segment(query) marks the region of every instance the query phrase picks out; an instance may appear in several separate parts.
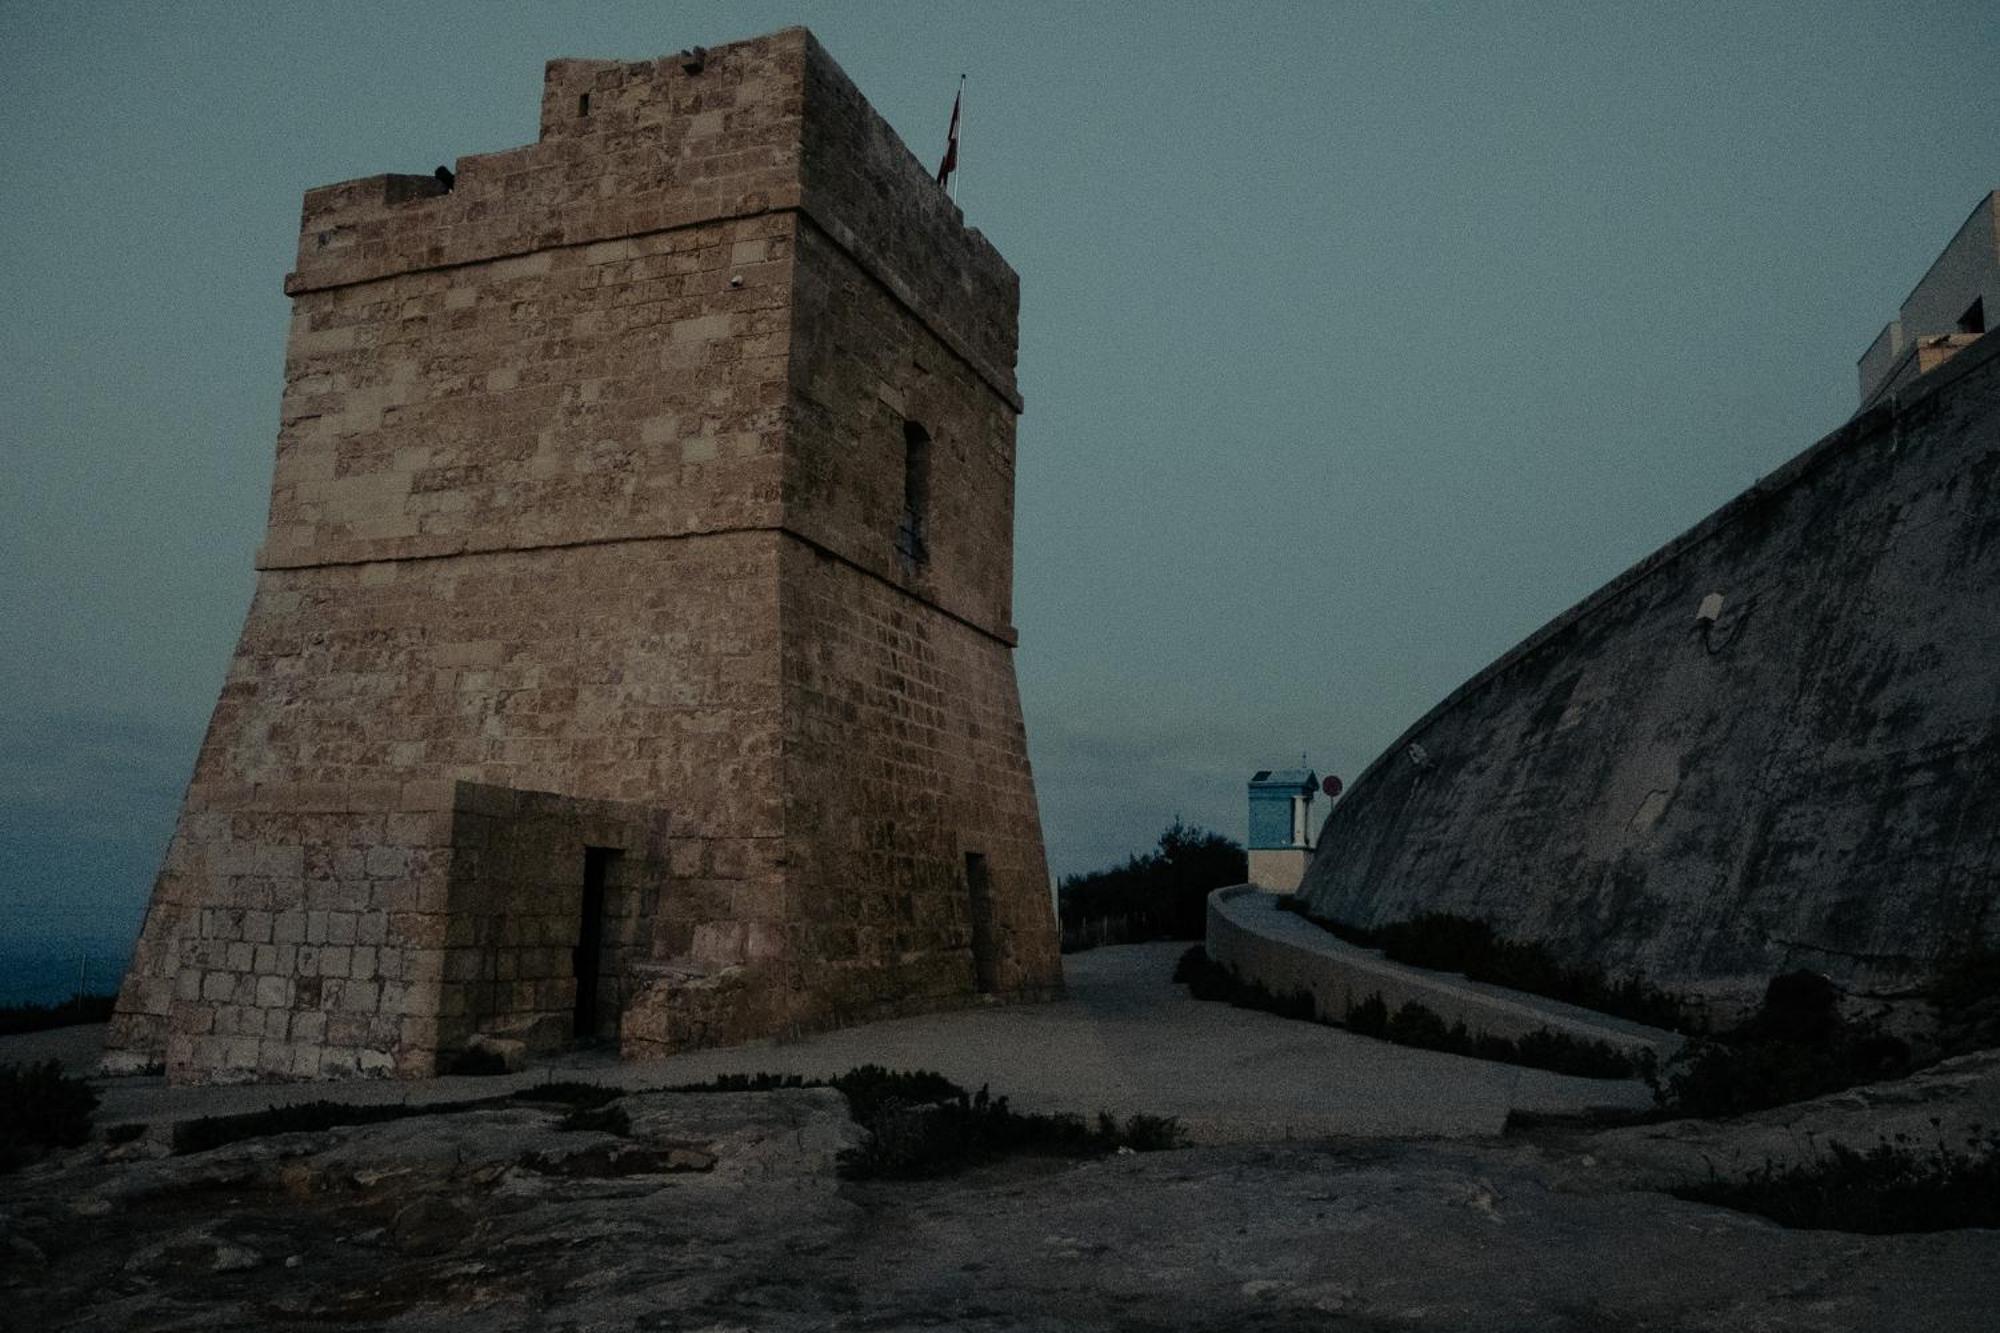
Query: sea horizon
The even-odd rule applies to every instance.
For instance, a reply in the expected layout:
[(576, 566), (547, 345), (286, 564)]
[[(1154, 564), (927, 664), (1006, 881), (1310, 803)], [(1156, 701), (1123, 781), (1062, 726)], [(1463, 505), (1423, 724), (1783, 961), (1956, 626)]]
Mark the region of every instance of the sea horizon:
[(80, 976), (84, 993), (102, 994), (116, 992), (132, 953), (133, 940), (100, 936), (57, 938), (36, 941), (0, 943), (0, 1007), (62, 1003), (78, 993)]

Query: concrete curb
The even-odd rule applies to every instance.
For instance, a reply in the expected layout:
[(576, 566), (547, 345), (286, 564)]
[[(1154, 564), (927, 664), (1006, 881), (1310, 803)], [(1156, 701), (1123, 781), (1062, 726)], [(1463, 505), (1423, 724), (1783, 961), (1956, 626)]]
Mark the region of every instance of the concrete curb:
[(1662, 1062), (1677, 1052), (1686, 1040), (1679, 1034), (1601, 1014), (1562, 1002), (1467, 979), (1463, 976), (1396, 964), (1379, 951), (1346, 943), (1295, 913), (1278, 910), (1276, 896), (1247, 884), (1213, 890), (1207, 901), (1207, 949), (1211, 959), (1280, 996), (1310, 993), (1320, 1018), (1338, 1023), (1353, 1005), (1378, 994), (1392, 1012), (1415, 1000), (1439, 1014), (1448, 1024), (1462, 1021), (1473, 1034), (1516, 1039), (1543, 1028), (1586, 1041), (1601, 1041), (1630, 1054), (1650, 1049)]

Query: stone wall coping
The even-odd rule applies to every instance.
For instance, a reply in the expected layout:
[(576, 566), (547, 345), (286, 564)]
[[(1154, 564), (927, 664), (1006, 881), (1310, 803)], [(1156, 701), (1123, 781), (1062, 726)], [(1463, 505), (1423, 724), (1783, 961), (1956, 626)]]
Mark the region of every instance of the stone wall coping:
[[(1974, 374), (1991, 370), (2000, 357), (2000, 336), (1985, 336), (1941, 366), (1885, 396), (1879, 403), (1862, 411), (1676, 537), (1623, 571), (1553, 618), (1458, 686), (1400, 733), (1346, 788), (1349, 795), (1399, 756), (1437, 720), (1590, 615), (1622, 598), (1695, 548), (1727, 533), (1735, 524), (1779, 494), (1799, 486), (1816, 471), (1846, 451), (1872, 443), (1885, 433), (1894, 437), (1897, 418)], [(1337, 802), (1327, 818), (1333, 819), (1340, 808)], [(1322, 847), (1335, 841), (1322, 836)]]
[[(1250, 884), (1220, 888), (1209, 894), (1207, 948), (1212, 959), (1282, 996), (1302, 988), (1311, 991), (1322, 1017), (1339, 1018), (1349, 997), (1358, 1000), (1379, 993), (1392, 1011), (1413, 998), (1440, 1014), (1448, 1024), (1463, 1021), (1471, 1032), (1514, 1038), (1543, 1027), (1582, 1040), (1602, 1041), (1625, 1051), (1648, 1047), (1665, 1059), (1686, 1043), (1682, 1035), (1559, 1001), (1469, 979), (1457, 974), (1413, 967), (1390, 960), (1381, 951), (1347, 943), (1297, 914), (1279, 909), (1277, 897)], [(1284, 959), (1283, 975), (1270, 965), (1276, 955)]]

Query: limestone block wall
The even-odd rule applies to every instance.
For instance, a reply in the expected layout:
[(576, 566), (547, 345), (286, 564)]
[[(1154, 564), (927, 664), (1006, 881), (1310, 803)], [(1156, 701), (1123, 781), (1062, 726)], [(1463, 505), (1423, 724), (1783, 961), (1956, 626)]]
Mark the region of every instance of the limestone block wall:
[[(1054, 929), (1010, 659), (1014, 325), (1019, 283), (808, 34), (797, 28), (683, 60), (552, 62), (537, 144), (459, 160), (456, 184), (388, 174), (309, 191), (302, 218), (271, 507), (253, 599), (112, 1026), (113, 1064), (166, 1058), (176, 1078), (421, 1072), (477, 1029), (556, 1034), (576, 978), (563, 959), (579, 893), (578, 840), (598, 801), (636, 806), (616, 896), (615, 1008), (643, 1015), (635, 1041), (651, 1050), (971, 997), (977, 988), (1033, 995), (1057, 984)], [(261, 912), (364, 911), (380, 917), (377, 950), (365, 977), (263, 938)], [(917, 564), (897, 560), (905, 420), (921, 420), (935, 437), (932, 550)], [(451, 804), (468, 783), (501, 815)], [(400, 943), (403, 977), (382, 972), (382, 948)]]
[(1363, 926), (1444, 910), (1489, 920), (1504, 934), (1546, 942), (1565, 956), (1696, 988), (1732, 1004), (1754, 999), (1775, 971), (1808, 966), (1863, 988), (1913, 983), (1953, 944), (2000, 937), (2000, 602), (2000, 345), (1989, 337), (1882, 406), (1862, 414), (1478, 674), (1397, 739), (1332, 810), (1302, 889), (1316, 913)]
[[(188, 811), (168, 855), (152, 915), (179, 914), (182, 928), (170, 934), (151, 916), (142, 949), (164, 955), (142, 960), (171, 991), (166, 1007), (152, 1017), (168, 1073), (180, 1081), (429, 1072), (442, 955), (424, 943), (443, 922), (451, 813), (429, 792), (410, 792), (411, 808), (366, 808), (379, 794), (335, 788), (310, 791), (271, 786), (229, 808)], [(114, 1038), (135, 1016), (123, 1012), (114, 1019)]]
[[(1008, 650), (988, 636), (935, 611), (913, 611), (892, 589), (822, 553), (794, 547), (786, 555), (786, 762), (790, 772), (786, 817), (799, 945), (794, 951), (807, 1012), (848, 1015), (929, 1008), (982, 991), (1028, 998), (1059, 992), (1061, 974), (1024, 728)], [(989, 976), (979, 978), (975, 944), (993, 963)]]
[(429, 268), (361, 284), (296, 293), (267, 535), (259, 565), (272, 569), (772, 527), (777, 519), (790, 303), (790, 214), (739, 219), (529, 254), (471, 267)]
[(585, 880), (581, 872), (587, 849), (608, 853), (601, 913), (594, 1026), (601, 1033), (616, 1033), (619, 1017), (640, 988), (640, 969), (653, 958), (659, 912), (667, 900), (670, 814), (634, 803), (578, 800), (547, 793), (460, 783), (452, 823), (452, 856), (445, 919), (444, 983), (440, 990), (438, 1048), (460, 1050), (475, 1032), (521, 1039), (531, 1052), (558, 1049), (572, 1038), (578, 980), (574, 950), (579, 947)]
[[(952, 237), (957, 247), (889, 246), (879, 200), (909, 195), (938, 210), (950, 204), (877, 118), (850, 116), (852, 86), (828, 76), (813, 95), (836, 97), (843, 114), (813, 117), (806, 158), (810, 213), (795, 236), (794, 412), (785, 487), (788, 530), (800, 537), (783, 558), (788, 833), (801, 945), (793, 951), (802, 1017), (928, 1008), (980, 992), (1020, 996), (1054, 994), (1062, 985), (1039, 822), (1011, 658), (1014, 431), (1020, 405), (1012, 390), (1014, 278), (976, 237), (955, 226), (917, 233)], [(906, 427), (914, 422), (929, 439), (922, 559), (899, 553), (896, 538), (905, 499)], [(858, 255), (837, 239), (848, 233), (872, 238)], [(947, 288), (942, 274), (955, 265), (959, 281)]]
[[(436, 919), (386, 921), (426, 947), (444, 947), (446, 885), (436, 861), (447, 830), (421, 821), (457, 780), (649, 803), (673, 792), (676, 825), (667, 856), (676, 886), (647, 946), (669, 955), (707, 950), (720, 964), (743, 960), (751, 923), (779, 920), (784, 896), (771, 842), (780, 827), (776, 536), (748, 533), (693, 542), (596, 546), (264, 573), (205, 742), (114, 1023), (113, 1042), (143, 1063), (163, 1049), (171, 1070), (221, 1058), (221, 1047), (166, 1049), (169, 1004), (193, 983), (175, 975), (201, 906), (339, 905), (352, 911), (356, 864), (382, 875), (413, 861), (423, 873), (407, 888)], [(417, 1022), (405, 1030), (381, 1023), (364, 1034), (373, 1050), (434, 1050), (436, 1036)], [(295, 1052), (293, 1073), (348, 1073)], [(390, 1067), (355, 1054), (355, 1072), (392, 1072)], [(223, 1065), (236, 1070), (247, 1047), (234, 1047)], [(309, 968), (311, 954), (276, 961)]]
[(802, 210), (824, 234), (868, 271), (897, 304), (920, 319), (941, 346), (950, 350), (1018, 412), (1021, 406), (1015, 380), (1019, 294), (1019, 277), (978, 230), (964, 225), (963, 215), (946, 191), (932, 183), (931, 166), (918, 160), (818, 43), (807, 39), (802, 88), (811, 113), (804, 121), (801, 154)]
[[(793, 531), (858, 568), (1004, 640), (1011, 637), (1015, 409), (819, 229), (807, 222), (798, 236), (793, 426), (785, 484), (787, 521)], [(898, 558), (895, 537), (904, 505), (905, 422), (920, 424), (931, 440), (924, 561), (915, 565)]]
[[(636, 965), (651, 955), (654, 919), (666, 870), (666, 816), (645, 807), (466, 784), (413, 783), (404, 788), (264, 788), (233, 813), (194, 812), (169, 853), (167, 875), (189, 877), (186, 927), (175, 936), (163, 1053), (168, 1074), (180, 1082), (430, 1074), (441, 1052), (462, 1048), (474, 1031), (522, 1035), (544, 1050), (567, 1040), (574, 994), (570, 949), (579, 937), (579, 867), (586, 845), (624, 852), (607, 901), (602, 997), (613, 1009), (632, 988)], [(396, 809), (361, 808), (393, 795)]]

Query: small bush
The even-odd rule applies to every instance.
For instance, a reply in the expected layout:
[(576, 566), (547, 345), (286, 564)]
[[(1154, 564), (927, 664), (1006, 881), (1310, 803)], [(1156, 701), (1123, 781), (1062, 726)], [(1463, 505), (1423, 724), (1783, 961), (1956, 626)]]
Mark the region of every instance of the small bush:
[(1938, 1041), (1942, 1054), (1951, 1055), (2000, 1046), (2000, 949), (1980, 945), (1956, 951), (1941, 961), (1930, 987), (1930, 1000), (1936, 1012)]
[(1348, 1008), (1343, 1025), (1357, 1034), (1387, 1040), (1390, 1020), (1386, 1003), (1380, 993), (1372, 994)]
[(38, 1064), (0, 1064), (0, 1174), (17, 1169), (47, 1149), (80, 1146), (90, 1138), (93, 1112), (100, 1099), (86, 1081), (65, 1075), (57, 1061), (51, 1060)]
[(601, 1107), (625, 1095), (623, 1089), (571, 1080), (549, 1080), (509, 1093), (509, 1100), (530, 1103), (548, 1103), (580, 1108)]
[(1196, 944), (1185, 951), (1179, 959), (1173, 977), (1174, 982), (1188, 986), (1192, 998), (1199, 1000), (1229, 1001), (1236, 992), (1236, 986), (1228, 971), (1209, 957), (1204, 945)]
[(1162, 1151), (1179, 1147), (1184, 1141), (1184, 1132), (1177, 1118), (1138, 1113), (1128, 1118), (1121, 1130), (1124, 1145), (1137, 1152)]
[(853, 1118), (864, 1125), (885, 1107), (932, 1104), (965, 1097), (964, 1089), (933, 1071), (894, 1071), (871, 1064), (855, 1068), (831, 1080), (831, 1084), (847, 1098)]
[[(1410, 1046), (1590, 1078), (1621, 1079), (1654, 1074), (1649, 1051), (1636, 1058), (1604, 1041), (1586, 1041), (1547, 1029), (1531, 1032), (1517, 1041), (1483, 1034), (1474, 1037), (1463, 1022), (1448, 1025), (1440, 1014), (1417, 1002), (1407, 1002), (1392, 1015), (1379, 992), (1350, 1005), (1338, 1024), (1357, 1034)], [(1293, 1019), (1334, 1023), (1320, 1015), (1315, 998), (1306, 990), (1279, 997), (1258, 982), (1247, 981), (1209, 959), (1201, 947), (1183, 953), (1173, 979), (1189, 986), (1193, 998), (1220, 1001)]]
[(1312, 915), (1300, 906), (1291, 907), (1339, 938), (1362, 947), (1381, 949), (1391, 960), (1411, 966), (1457, 973), (1477, 981), (1535, 994), (1657, 1027), (1686, 1032), (1699, 1030), (1705, 1022), (1683, 997), (1654, 989), (1639, 974), (1613, 981), (1599, 968), (1562, 964), (1541, 944), (1504, 940), (1485, 922), (1445, 913), (1431, 913), (1378, 928), (1354, 927)]
[(675, 1085), (669, 1091), (697, 1093), (725, 1093), (750, 1092), (809, 1087), (826, 1087), (832, 1085), (825, 1079), (808, 1080), (799, 1074), (776, 1074), (760, 1072), (755, 1074), (723, 1074), (701, 1083)]
[(910, 1180), (946, 1176), (1006, 1155), (1097, 1156), (1123, 1149), (1154, 1151), (1179, 1146), (1183, 1136), (1177, 1119), (1137, 1114), (1123, 1123), (1101, 1113), (1094, 1128), (1077, 1115), (1019, 1114), (983, 1086), (975, 1095), (933, 1071), (896, 1071), (868, 1064), (829, 1080), (790, 1074), (730, 1074), (673, 1090), (693, 1092), (742, 1092), (804, 1087), (834, 1087), (846, 1097), (851, 1118), (868, 1132), (865, 1144), (840, 1156), (840, 1172), (850, 1179)]
[(1927, 1151), (1883, 1140), (1865, 1152), (1832, 1142), (1809, 1163), (1785, 1167), (1769, 1161), (1739, 1182), (1717, 1180), (1673, 1190), (1677, 1197), (1755, 1213), (1788, 1227), (1879, 1234), (1926, 1232), (1975, 1227), (2000, 1228), (2000, 1134), (1970, 1135), (1961, 1154), (1940, 1141)]
[[(1385, 1036), (1393, 1043), (1437, 1050), (1446, 1049), (1453, 1044), (1454, 1030), (1448, 1027), (1440, 1015), (1418, 1002), (1410, 1001), (1397, 1010), (1389, 1019)], [(1456, 1031), (1462, 1034), (1465, 1028), (1460, 1023)]]
[[(1515, 1040), (1486, 1033), (1472, 1035), (1463, 1021), (1448, 1025), (1441, 1016), (1416, 1001), (1407, 1002), (1383, 1023), (1383, 1036), (1395, 1043), (1586, 1078), (1625, 1079), (1646, 1071), (1650, 1066), (1606, 1042), (1580, 1039), (1549, 1029), (1537, 1029)], [(1380, 996), (1370, 997), (1381, 1006)]]
[(1943, 1015), (1961, 1012), (2000, 997), (2000, 948), (1977, 945), (1948, 954), (1940, 963), (1930, 989), (1932, 1003)]
[(505, 1058), (497, 1052), (485, 1047), (472, 1047), (452, 1053), (444, 1060), (441, 1073), (449, 1075), (482, 1076), (497, 1076), (509, 1073)]
[(177, 1154), (198, 1153), (247, 1139), (299, 1132), (316, 1132), (347, 1125), (382, 1123), (410, 1117), (466, 1110), (471, 1103), (443, 1103), (432, 1105), (412, 1105), (405, 1103), (359, 1105), (325, 1100), (317, 1100), (235, 1115), (205, 1117), (175, 1125), (172, 1147)]
[(607, 1133), (622, 1137), (629, 1135), (631, 1127), (629, 1115), (623, 1106), (616, 1105), (573, 1105), (558, 1124), (559, 1131), (591, 1131)]
[(922, 1179), (948, 1175), (1004, 1156), (1022, 1154), (1065, 1157), (1097, 1156), (1124, 1148), (1134, 1151), (1158, 1151), (1179, 1146), (1182, 1134), (1177, 1119), (1137, 1115), (1122, 1123), (1101, 1112), (1094, 1127), (1075, 1115), (1027, 1114), (1012, 1111), (1005, 1097), (994, 1098), (984, 1086), (969, 1097), (961, 1090), (947, 1100), (912, 1104), (889, 1096), (876, 1103), (868, 1116), (855, 1115), (870, 1136), (864, 1146), (841, 1155), (841, 1173), (851, 1179)]
[(1656, 1098), (1662, 1115), (1707, 1118), (1729, 1117), (1811, 1098), (1863, 1084), (1900, 1077), (1912, 1071), (1914, 1061), (1909, 1046), (1894, 1036), (1842, 1020), (1837, 989), (1822, 975), (1795, 971), (1772, 979), (1760, 1007), (1738, 1027), (1692, 1041), (1669, 1063), (1664, 1080), (1656, 1088)]

